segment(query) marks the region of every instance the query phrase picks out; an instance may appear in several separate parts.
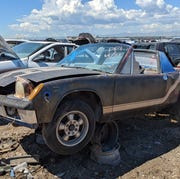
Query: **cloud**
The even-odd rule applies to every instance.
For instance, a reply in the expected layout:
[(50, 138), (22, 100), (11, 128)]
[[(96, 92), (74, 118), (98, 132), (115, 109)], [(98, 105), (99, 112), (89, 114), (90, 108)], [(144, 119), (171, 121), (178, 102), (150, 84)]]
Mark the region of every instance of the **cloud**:
[(147, 9), (156, 7), (154, 8), (158, 8), (161, 9), (165, 7), (166, 5), (164, 1), (165, 0), (136, 0), (136, 4), (142, 8)]
[(180, 27), (180, 20), (176, 17), (180, 17), (180, 8), (174, 7), (170, 4), (166, 4), (164, 0), (136, 0), (135, 2), (139, 9), (132, 9), (126, 10), (119, 7), (115, 4), (114, 0), (93, 0), (82, 2), (82, 0), (44, 0), (41, 10), (33, 9), (30, 14), (18, 19), (16, 24), (9, 25), (13, 29), (17, 32), (19, 31), (27, 35), (28, 34), (32, 36), (34, 35), (49, 36), (47, 35), (56, 36), (76, 35), (81, 32), (88, 32), (92, 33), (96, 35), (117, 34), (127, 33), (136, 34), (143, 32), (154, 33), (162, 31), (163, 33), (173, 31), (175, 26), (178, 30)]

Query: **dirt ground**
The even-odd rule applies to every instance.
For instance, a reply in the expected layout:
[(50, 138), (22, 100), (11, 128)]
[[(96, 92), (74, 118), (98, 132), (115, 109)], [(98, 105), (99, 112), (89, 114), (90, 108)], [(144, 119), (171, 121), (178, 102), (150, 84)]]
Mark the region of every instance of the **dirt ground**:
[[(159, 179), (180, 179), (180, 124), (172, 117), (164, 115), (158, 115), (152, 114), (142, 118), (138, 118), (130, 119), (118, 122), (120, 134), (119, 138), (121, 162), (117, 166), (101, 165), (90, 159), (90, 150), (88, 145), (83, 151), (71, 156), (59, 156), (51, 151), (43, 144), (36, 144), (36, 135), (34, 134), (34, 130), (23, 127), (14, 127), (10, 124), (1, 123), (0, 128), (1, 139), (6, 139), (10, 137), (18, 141), (12, 151), (5, 151), (0, 153), (1, 160), (10, 158), (11, 157), (29, 155), (37, 155), (40, 157), (39, 164), (28, 164), (28, 168), (34, 179), (52, 179), (56, 178), (69, 179), (110, 179), (115, 178), (124, 179), (128, 178)], [(7, 171), (5, 175), (0, 176), (0, 178), (10, 178), (10, 171)], [(24, 174), (20, 173), (15, 176), (15, 178), (27, 178)]]

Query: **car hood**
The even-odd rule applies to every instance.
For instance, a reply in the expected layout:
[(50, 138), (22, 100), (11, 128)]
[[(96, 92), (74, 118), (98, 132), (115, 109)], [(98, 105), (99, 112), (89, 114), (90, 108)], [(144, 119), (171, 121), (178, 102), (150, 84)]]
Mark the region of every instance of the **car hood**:
[(17, 54), (13, 51), (6, 41), (4, 40), (2, 36), (0, 36), (0, 52), (4, 52), (2, 51), (7, 52), (8, 52), (13, 55), (17, 58), (19, 58)]
[(74, 68), (56, 67), (42, 67), (40, 68), (30, 68), (26, 69), (7, 72), (0, 75), (0, 86), (3, 87), (4, 87), (11, 84), (15, 82), (17, 77), (21, 77), (32, 81), (35, 82), (40, 83), (38, 82), (49, 81), (55, 79), (61, 79), (67, 78), (84, 76), (97, 75), (101, 74), (101, 72), (94, 71), (86, 69), (78, 68)]

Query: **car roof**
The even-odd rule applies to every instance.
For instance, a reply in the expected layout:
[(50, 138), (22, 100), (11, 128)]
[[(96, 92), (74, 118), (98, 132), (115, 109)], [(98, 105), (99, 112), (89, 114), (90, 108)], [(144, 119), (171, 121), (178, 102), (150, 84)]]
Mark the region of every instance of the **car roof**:
[(47, 44), (51, 44), (64, 45), (70, 45), (79, 46), (75, 44), (70, 42), (60, 42), (48, 41), (34, 40), (29, 40), (24, 43), (38, 43)]
[(13, 38), (5, 38), (5, 41), (21, 41), (19, 42), (24, 41), (30, 41), (27, 39), (21, 39), (17, 38), (19, 39)]

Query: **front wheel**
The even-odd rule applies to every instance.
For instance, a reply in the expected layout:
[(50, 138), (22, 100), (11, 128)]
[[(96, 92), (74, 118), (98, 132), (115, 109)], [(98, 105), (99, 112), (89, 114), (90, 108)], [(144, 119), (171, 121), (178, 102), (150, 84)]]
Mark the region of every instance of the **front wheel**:
[(64, 103), (58, 108), (54, 118), (51, 123), (45, 124), (44, 123), (42, 133), (46, 143), (49, 147), (50, 149), (56, 153), (63, 155), (69, 155), (75, 153), (79, 151), (86, 146), (91, 139), (94, 133), (95, 127), (95, 117), (94, 113), (92, 109), (88, 104), (83, 101), (79, 100), (71, 100), (73, 101), (68, 101)]

